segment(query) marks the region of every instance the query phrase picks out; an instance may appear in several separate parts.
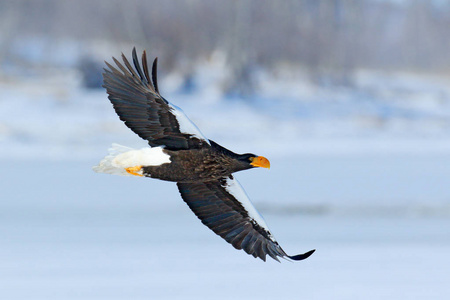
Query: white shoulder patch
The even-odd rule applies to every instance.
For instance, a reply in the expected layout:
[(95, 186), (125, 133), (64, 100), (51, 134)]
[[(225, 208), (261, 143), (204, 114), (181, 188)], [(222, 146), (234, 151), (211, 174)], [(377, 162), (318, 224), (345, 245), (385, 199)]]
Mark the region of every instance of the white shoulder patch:
[(175, 116), (178, 122), (180, 130), (180, 132), (193, 135), (194, 136), (201, 140), (203, 140), (208, 144), (210, 144), (208, 139), (203, 135), (199, 129), (187, 116), (182, 109), (173, 104), (169, 103), (169, 106), (171, 109), (172, 114)]
[(234, 179), (227, 178), (225, 187), (224, 185), (225, 190), (235, 197), (241, 204), (247, 212), (250, 218), (254, 220), (257, 224), (263, 228), (269, 233), (269, 236), (274, 242), (275, 240), (271, 234), (269, 229), (262, 216), (260, 215), (251, 202), (245, 191), (237, 180), (238, 179), (232, 178)]
[(112, 144), (112, 147), (108, 150), (109, 154), (96, 166), (93, 167), (94, 172), (128, 176), (133, 176), (124, 169), (139, 166), (158, 166), (166, 163), (170, 163), (170, 156), (164, 152), (162, 147), (143, 148), (138, 150), (117, 144)]

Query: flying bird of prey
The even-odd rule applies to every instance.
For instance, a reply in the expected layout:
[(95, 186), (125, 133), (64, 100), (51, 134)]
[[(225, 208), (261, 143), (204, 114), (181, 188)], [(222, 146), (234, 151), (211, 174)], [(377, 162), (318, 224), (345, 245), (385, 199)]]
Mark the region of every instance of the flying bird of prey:
[(150, 147), (137, 150), (114, 144), (105, 158), (95, 167), (93, 171), (111, 174), (147, 177), (176, 182), (182, 198), (201, 221), (205, 225), (237, 249), (242, 249), (247, 253), (264, 261), (267, 255), (278, 261), (278, 257), (296, 261), (308, 258), (315, 250), (293, 256), (287, 255), (274, 238), (264, 220), (254, 207), (243, 189), (232, 173), (256, 167), (270, 168), (270, 164), (267, 158), (253, 154), (237, 154), (206, 138), (189, 119), (182, 110), (162, 97), (158, 89), (157, 74), (157, 58), (154, 60), (150, 76), (145, 50), (142, 55), (142, 69), (134, 48), (132, 52), (133, 67), (122, 53), (123, 64), (113, 57), (116, 67), (108, 63), (103, 75), (108, 97), (120, 119), (135, 133), (148, 142)]

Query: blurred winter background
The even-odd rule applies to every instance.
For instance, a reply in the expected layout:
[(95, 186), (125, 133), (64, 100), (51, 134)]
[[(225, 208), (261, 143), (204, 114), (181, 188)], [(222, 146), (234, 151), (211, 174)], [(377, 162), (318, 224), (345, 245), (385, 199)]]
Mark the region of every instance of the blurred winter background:
[[(0, 184), (0, 299), (450, 299), (450, 184), (450, 0), (386, 0), (186, 1), (0, 0), (0, 157), (2, 168)], [(165, 97), (185, 110), (206, 136), (237, 152), (254, 152), (271, 159), (272, 170), (250, 170), (237, 176), (286, 251), (292, 255), (316, 248), (317, 252), (304, 262), (262, 262), (232, 248), (202, 225), (183, 203), (173, 183), (96, 174), (90, 169), (104, 156), (112, 141), (137, 148), (146, 145), (117, 118), (101, 86), (103, 62), (123, 53), (129, 57), (133, 46), (140, 52), (145, 49), (150, 58), (159, 57), (160, 90)]]

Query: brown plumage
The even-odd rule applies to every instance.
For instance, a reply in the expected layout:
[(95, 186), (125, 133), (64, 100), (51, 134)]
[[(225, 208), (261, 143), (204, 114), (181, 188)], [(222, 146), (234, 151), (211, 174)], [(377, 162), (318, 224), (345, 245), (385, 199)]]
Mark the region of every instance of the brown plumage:
[(171, 163), (158, 166), (151, 166), (143, 167), (143, 174), (148, 177), (169, 181), (188, 183), (217, 180), (230, 175), (235, 172), (249, 169), (253, 167), (248, 159), (250, 157), (257, 157), (253, 154), (238, 155), (225, 149), (213, 141), (210, 141), (210, 146), (206, 146), (200, 149), (180, 150), (175, 151), (171, 150), (162, 150), (171, 157)]
[(270, 164), (266, 158), (249, 153), (245, 154), (237, 154), (204, 137), (198, 129), (187, 117), (182, 110), (169, 102), (160, 95), (157, 80), (157, 59), (153, 62), (152, 73), (150, 77), (145, 50), (142, 56), (142, 70), (134, 48), (132, 53), (134, 69), (122, 53), (123, 64), (113, 58), (117, 68), (107, 63), (104, 75), (104, 86), (108, 92), (108, 97), (120, 119), (134, 132), (149, 143), (152, 148), (137, 150), (123, 147), (108, 156), (94, 169), (98, 172), (114, 174), (143, 176), (176, 182), (182, 198), (203, 223), (237, 249), (242, 249), (249, 254), (265, 261), (267, 255), (278, 261), (278, 257), (294, 260), (301, 260), (310, 256), (315, 250), (300, 255), (292, 256), (287, 255), (270, 232), (263, 219), (253, 206), (237, 180), (233, 177), (232, 173), (256, 167), (268, 168)]

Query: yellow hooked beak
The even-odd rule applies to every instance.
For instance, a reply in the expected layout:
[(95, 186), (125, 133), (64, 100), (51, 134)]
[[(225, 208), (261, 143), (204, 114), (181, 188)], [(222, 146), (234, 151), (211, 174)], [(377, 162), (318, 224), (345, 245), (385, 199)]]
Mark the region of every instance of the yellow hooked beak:
[(270, 169), (270, 163), (268, 159), (262, 156), (256, 156), (258, 157), (253, 157), (251, 158), (251, 162), (250, 164), (255, 167), (261, 167)]

